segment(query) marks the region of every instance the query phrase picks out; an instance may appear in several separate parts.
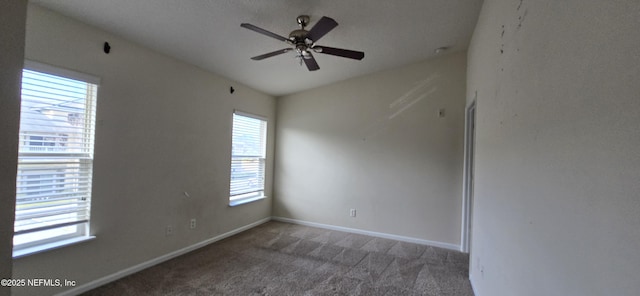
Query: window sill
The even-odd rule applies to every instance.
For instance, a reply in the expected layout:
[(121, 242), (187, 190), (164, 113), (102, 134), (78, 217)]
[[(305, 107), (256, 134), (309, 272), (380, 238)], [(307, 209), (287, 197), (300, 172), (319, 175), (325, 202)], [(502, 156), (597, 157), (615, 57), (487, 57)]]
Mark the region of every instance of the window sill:
[(47, 251), (84, 242), (92, 240), (96, 238), (95, 236), (82, 236), (49, 243), (17, 250), (13, 250), (13, 258), (15, 259)]
[(237, 200), (231, 201), (229, 202), (229, 206), (232, 207), (238, 206), (240, 205), (249, 203), (254, 202), (260, 200), (266, 199), (268, 197), (266, 196), (254, 196), (256, 197), (251, 197)]

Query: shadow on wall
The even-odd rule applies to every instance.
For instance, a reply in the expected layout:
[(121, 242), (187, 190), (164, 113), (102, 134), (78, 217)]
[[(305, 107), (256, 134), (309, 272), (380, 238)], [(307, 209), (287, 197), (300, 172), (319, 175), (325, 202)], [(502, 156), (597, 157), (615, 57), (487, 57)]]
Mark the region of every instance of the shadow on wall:
[(278, 199), (273, 199), (273, 208), (277, 208), (278, 209), (278, 213), (271, 216), (284, 217), (293, 219), (297, 218), (294, 213), (290, 209), (285, 202), (282, 202)]

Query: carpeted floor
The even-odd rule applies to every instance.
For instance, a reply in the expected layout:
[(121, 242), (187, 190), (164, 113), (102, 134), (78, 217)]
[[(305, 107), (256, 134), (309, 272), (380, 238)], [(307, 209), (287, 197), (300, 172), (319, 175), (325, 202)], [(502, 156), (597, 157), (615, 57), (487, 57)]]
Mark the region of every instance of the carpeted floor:
[(423, 295), (436, 296), (455, 295), (464, 296), (473, 294), (468, 278), (468, 256), (458, 252), (416, 244), (272, 221), (215, 243), (88, 292), (82, 295), (291, 295)]

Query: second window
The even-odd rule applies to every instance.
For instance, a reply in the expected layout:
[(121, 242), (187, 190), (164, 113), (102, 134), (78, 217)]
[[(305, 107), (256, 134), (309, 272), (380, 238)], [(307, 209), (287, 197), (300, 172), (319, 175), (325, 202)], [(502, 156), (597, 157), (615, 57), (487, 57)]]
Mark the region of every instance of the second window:
[(266, 119), (257, 116), (235, 111), (233, 115), (232, 144), (231, 170), (230, 193), (230, 204), (233, 205), (264, 197), (266, 157), (266, 143), (267, 123)]

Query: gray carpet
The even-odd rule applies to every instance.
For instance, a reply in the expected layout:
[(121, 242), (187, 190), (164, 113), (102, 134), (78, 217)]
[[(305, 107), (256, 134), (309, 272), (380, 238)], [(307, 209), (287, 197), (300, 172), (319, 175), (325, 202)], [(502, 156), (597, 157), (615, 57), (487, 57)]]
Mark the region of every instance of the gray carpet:
[(443, 296), (454, 295), (464, 296), (473, 294), (468, 278), (468, 256), (458, 252), (427, 246), (367, 236), (272, 221), (231, 237), (85, 293), (84, 295), (284, 295), (413, 295)]

